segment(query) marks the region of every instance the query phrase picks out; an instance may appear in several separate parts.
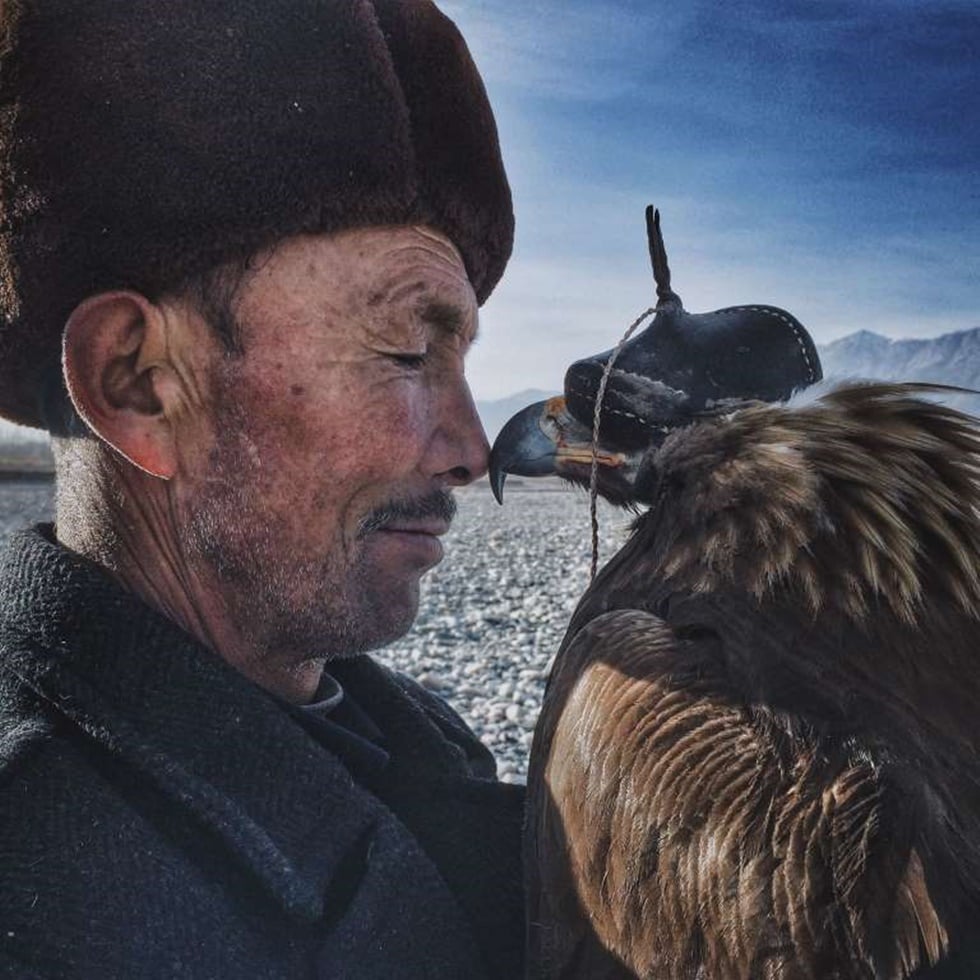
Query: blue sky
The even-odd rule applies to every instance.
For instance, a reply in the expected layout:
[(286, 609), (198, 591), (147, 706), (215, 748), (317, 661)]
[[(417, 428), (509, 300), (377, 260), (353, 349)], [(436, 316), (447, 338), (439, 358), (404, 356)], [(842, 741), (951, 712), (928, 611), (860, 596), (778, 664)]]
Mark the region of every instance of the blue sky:
[(694, 313), (743, 302), (767, 302), (790, 309), (822, 343), (864, 327), (894, 337), (927, 336), (980, 325), (980, 3), (919, 0), (743, 0), (739, 2), (643, 0), (439, 0), (466, 36), (494, 104), (514, 196), (518, 230), (514, 256), (502, 283), (483, 310), (482, 337), (468, 368), (476, 398), (496, 398), (527, 387), (557, 388), (570, 361), (615, 344), (630, 321), (654, 300), (642, 214), (647, 202), (659, 206), (676, 290)]

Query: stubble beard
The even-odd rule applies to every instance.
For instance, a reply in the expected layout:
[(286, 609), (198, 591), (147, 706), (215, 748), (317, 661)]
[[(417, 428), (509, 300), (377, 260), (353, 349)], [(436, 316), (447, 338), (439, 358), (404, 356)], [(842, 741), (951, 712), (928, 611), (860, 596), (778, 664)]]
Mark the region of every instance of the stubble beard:
[(448, 491), (437, 491), (421, 498), (391, 500), (361, 520), (355, 542), (338, 546), (333, 553), (312, 557), (288, 546), (295, 531), (287, 519), (270, 506), (259, 480), (245, 478), (256, 469), (241, 439), (226, 429), (211, 458), (211, 472), (189, 508), (186, 539), (191, 559), (206, 566), (208, 576), (221, 592), (237, 631), (258, 656), (298, 663), (346, 658), (373, 650), (406, 634), (417, 615), (419, 596), (418, 578), (389, 587), (383, 569), (375, 569), (365, 553), (366, 538), (401, 518), (438, 516), (450, 522), (456, 511), (455, 502)]

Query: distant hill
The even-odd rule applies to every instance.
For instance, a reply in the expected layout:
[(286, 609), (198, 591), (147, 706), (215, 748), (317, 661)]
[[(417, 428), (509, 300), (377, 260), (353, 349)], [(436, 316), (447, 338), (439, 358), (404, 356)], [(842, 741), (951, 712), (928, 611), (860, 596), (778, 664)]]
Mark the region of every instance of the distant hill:
[[(869, 331), (860, 331), (818, 347), (826, 378), (849, 377), (942, 383), (980, 390), (980, 327), (949, 333), (935, 338), (894, 340)], [(980, 414), (980, 396), (964, 397), (951, 402), (961, 409)]]
[(53, 472), (53, 462), (47, 434), (35, 429), (20, 427), (0, 419), (0, 472)]
[(536, 389), (525, 389), (525, 390), (498, 400), (478, 401), (476, 406), (491, 444), (506, 421), (517, 412), (531, 403), (545, 399), (557, 394), (559, 392)]

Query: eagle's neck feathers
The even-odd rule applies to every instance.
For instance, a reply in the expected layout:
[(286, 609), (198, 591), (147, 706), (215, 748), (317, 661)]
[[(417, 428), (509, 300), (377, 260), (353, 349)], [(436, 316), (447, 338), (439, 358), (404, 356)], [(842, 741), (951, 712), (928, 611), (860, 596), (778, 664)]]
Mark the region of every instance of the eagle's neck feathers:
[(671, 435), (650, 459), (645, 480), (653, 487), (654, 506), (638, 521), (638, 535), (655, 550), (663, 577), (675, 587), (698, 592), (740, 588), (763, 601), (776, 590), (792, 589), (814, 616), (831, 606), (859, 625), (883, 605), (903, 624), (916, 625), (929, 602), (942, 596), (972, 618), (980, 618), (980, 424), (971, 417), (914, 396), (910, 385), (854, 384), (832, 390), (818, 401), (803, 405), (753, 406), (723, 418), (698, 423)]

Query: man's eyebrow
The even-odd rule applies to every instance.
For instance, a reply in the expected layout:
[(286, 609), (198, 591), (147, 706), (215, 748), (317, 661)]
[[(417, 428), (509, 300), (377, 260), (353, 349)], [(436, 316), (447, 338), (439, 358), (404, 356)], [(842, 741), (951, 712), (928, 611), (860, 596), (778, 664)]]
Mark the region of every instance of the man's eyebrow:
[(466, 317), (459, 307), (449, 303), (433, 301), (423, 306), (420, 312), (421, 319), (439, 331), (460, 336), (463, 332), (466, 324)]

